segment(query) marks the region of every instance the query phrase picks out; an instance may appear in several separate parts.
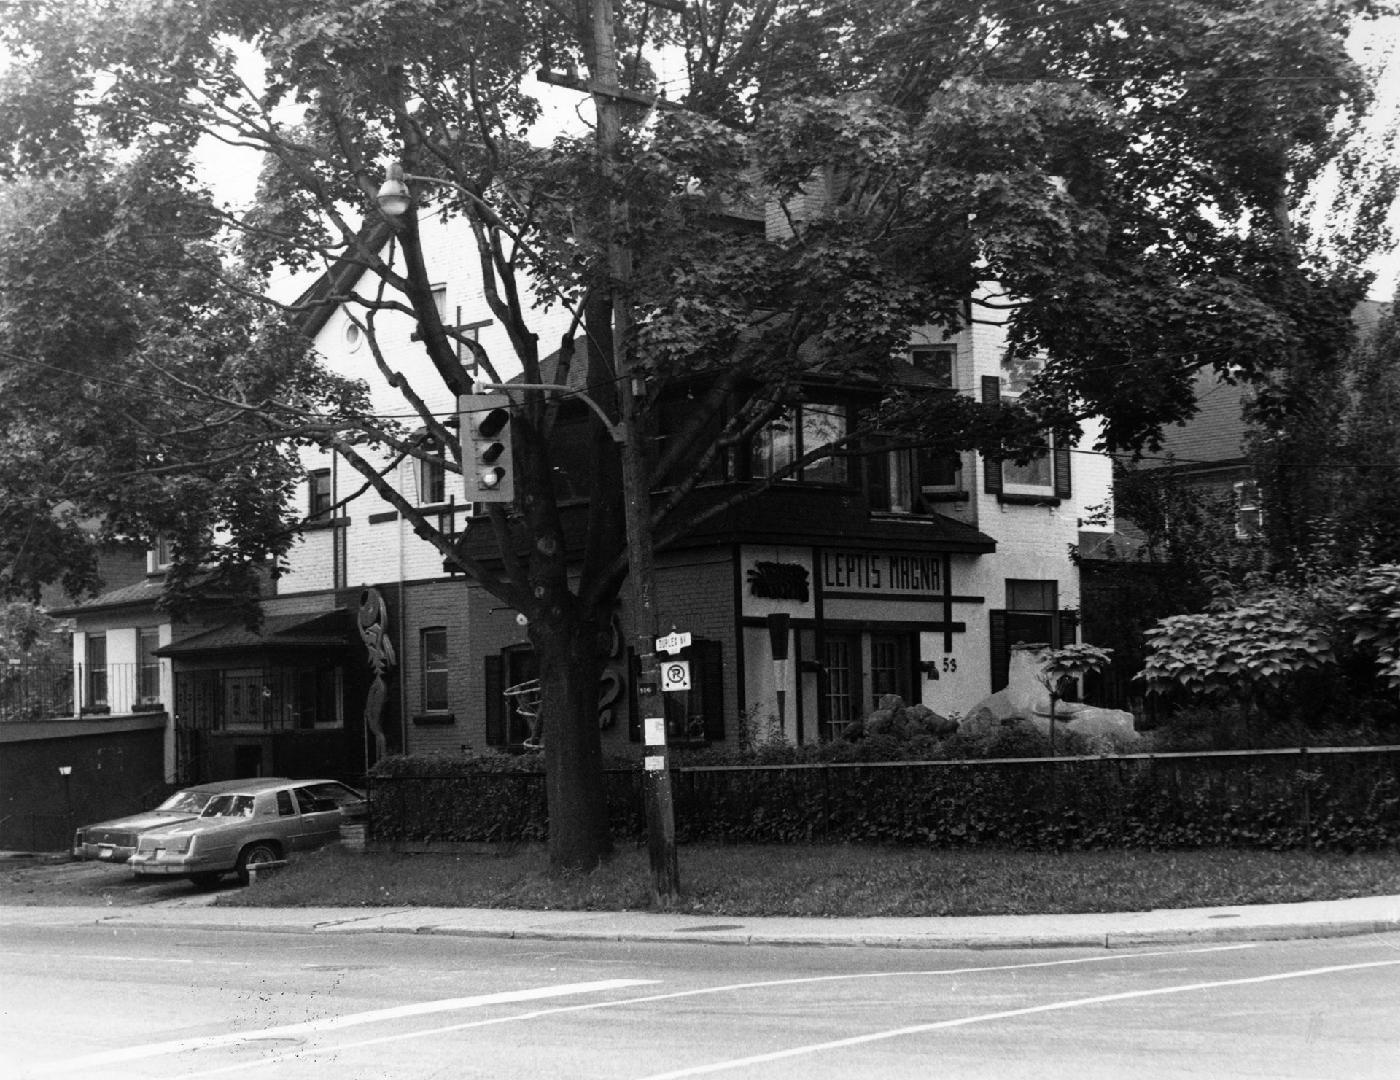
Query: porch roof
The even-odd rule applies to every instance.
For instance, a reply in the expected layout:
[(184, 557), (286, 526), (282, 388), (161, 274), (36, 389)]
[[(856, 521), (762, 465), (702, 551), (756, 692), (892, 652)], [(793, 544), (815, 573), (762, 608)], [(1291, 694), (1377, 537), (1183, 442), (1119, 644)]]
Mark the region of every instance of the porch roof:
[(241, 622), (231, 622), (171, 643), (156, 650), (156, 655), (166, 657), (184, 657), (238, 651), (338, 646), (349, 644), (350, 619), (346, 608), (336, 608), (331, 610), (311, 613), (266, 616), (259, 630), (251, 630)]

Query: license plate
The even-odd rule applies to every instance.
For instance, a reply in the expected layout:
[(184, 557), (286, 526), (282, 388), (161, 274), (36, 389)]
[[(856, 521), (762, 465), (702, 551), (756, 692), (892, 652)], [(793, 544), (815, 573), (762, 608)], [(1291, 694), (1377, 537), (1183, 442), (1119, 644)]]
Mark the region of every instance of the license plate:
[(113, 859), (115, 852), (113, 846), (108, 845), (99, 847), (98, 854), (98, 859)]

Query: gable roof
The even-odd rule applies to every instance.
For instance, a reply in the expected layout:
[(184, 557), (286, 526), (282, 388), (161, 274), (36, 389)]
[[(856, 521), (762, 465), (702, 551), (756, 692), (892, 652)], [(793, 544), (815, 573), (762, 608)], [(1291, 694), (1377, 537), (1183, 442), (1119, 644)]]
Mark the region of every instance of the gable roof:
[(69, 606), (51, 608), (48, 613), (57, 617), (70, 617), (113, 608), (153, 604), (159, 599), (163, 590), (163, 578), (154, 577), (104, 592), (90, 599)]
[[(333, 299), (350, 291), (368, 269), (353, 251), (349, 250), (342, 254), (328, 270), (324, 272), (292, 303), (300, 312), (299, 327), (308, 338), (314, 338), (341, 305), (339, 300)], [(376, 251), (385, 245), (394, 234), (394, 226), (384, 219), (369, 218), (362, 223), (357, 235), (357, 243)]]

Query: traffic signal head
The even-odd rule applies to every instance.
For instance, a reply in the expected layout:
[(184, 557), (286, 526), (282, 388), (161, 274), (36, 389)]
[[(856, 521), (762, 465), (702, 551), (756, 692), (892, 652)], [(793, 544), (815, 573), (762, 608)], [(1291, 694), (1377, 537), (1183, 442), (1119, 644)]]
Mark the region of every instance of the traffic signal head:
[(510, 425), (512, 416), (510, 399), (504, 394), (488, 395), (462, 395), (459, 400), (460, 419), (466, 499), (470, 501), (508, 503), (513, 501), (513, 462)]

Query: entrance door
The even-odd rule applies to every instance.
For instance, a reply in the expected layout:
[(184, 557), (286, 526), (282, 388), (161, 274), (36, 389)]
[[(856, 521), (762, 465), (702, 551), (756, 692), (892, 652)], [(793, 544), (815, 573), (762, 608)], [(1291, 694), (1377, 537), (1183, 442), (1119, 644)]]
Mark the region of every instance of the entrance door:
[(881, 697), (888, 694), (898, 695), (906, 704), (914, 704), (913, 688), (912, 641), (910, 634), (892, 633), (872, 633), (870, 640), (871, 647), (870, 682), (870, 708), (877, 708)]
[(825, 638), (822, 661), (825, 673), (825, 688), (823, 696), (822, 739), (829, 740), (839, 738), (849, 724), (862, 717), (861, 662), (860, 635), (855, 633), (828, 633)]

